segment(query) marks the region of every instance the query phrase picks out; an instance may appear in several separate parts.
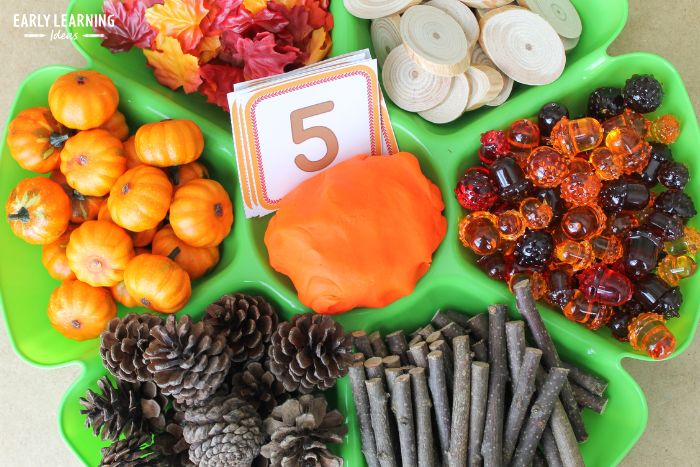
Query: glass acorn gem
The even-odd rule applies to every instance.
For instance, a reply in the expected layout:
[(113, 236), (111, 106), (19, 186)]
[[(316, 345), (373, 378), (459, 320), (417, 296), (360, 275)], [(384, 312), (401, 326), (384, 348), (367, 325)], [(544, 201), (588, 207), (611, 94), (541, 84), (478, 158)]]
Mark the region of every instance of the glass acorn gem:
[(624, 275), (599, 263), (583, 271), (577, 276), (579, 283), (579, 289), (588, 300), (610, 306), (620, 306), (627, 302), (631, 297), (633, 292), (633, 286), (631, 281)]
[(679, 312), (683, 299), (682, 293), (678, 287), (672, 287), (654, 275), (649, 275), (635, 282), (634, 299), (641, 304), (644, 310), (662, 314), (667, 320), (679, 316)]
[(589, 329), (594, 331), (599, 329), (610, 321), (614, 315), (614, 311), (609, 307), (603, 304), (591, 302), (586, 298), (580, 290), (575, 290), (574, 296), (570, 302), (566, 304), (562, 311), (565, 317), (572, 321), (583, 324)]
[(670, 255), (676, 256), (687, 255), (695, 255), (700, 249), (700, 232), (689, 226), (685, 226), (683, 236), (680, 238), (674, 241), (665, 242), (663, 247), (664, 251)]
[(521, 201), (519, 211), (523, 219), (525, 226), (534, 230), (538, 230), (546, 228), (550, 225), (553, 215), (552, 208), (546, 203), (534, 197), (530, 197)]
[(547, 292), (547, 282), (542, 274), (537, 271), (523, 271), (514, 273), (509, 277), (508, 284), (509, 290), (513, 293), (513, 286), (523, 280), (528, 279), (533, 296), (536, 301), (544, 297)]
[(608, 219), (607, 232), (615, 236), (623, 237), (630, 231), (639, 227), (640, 223), (636, 213), (629, 211), (623, 211), (609, 217)]
[(674, 115), (666, 114), (661, 116), (652, 122), (649, 128), (649, 134), (650, 138), (653, 142), (665, 144), (671, 144), (675, 142), (680, 133), (680, 124)]
[(540, 131), (538, 125), (527, 119), (521, 119), (512, 123), (508, 131), (508, 142), (512, 150), (517, 152), (524, 150), (528, 152), (539, 145), (540, 141)]
[(603, 139), (603, 129), (599, 122), (592, 118), (588, 117), (574, 120), (570, 120), (563, 118), (556, 124), (552, 131), (550, 138), (553, 147), (568, 156), (572, 157), (579, 153), (589, 151), (594, 149), (600, 145)]
[(491, 164), (497, 159), (508, 155), (510, 148), (506, 134), (500, 130), (491, 130), (481, 135), (480, 141), (481, 146), (478, 152), (479, 158), (482, 163), (487, 166)]
[(616, 154), (624, 154), (622, 155), (633, 154), (639, 152), (643, 146), (644, 140), (631, 128), (624, 126), (613, 128), (605, 138), (605, 146)]
[(501, 251), (494, 254), (480, 257), (477, 261), (478, 266), (492, 279), (496, 280), (505, 281), (507, 276), (509, 273), (512, 266), (512, 258), (506, 258)]
[(662, 245), (660, 238), (649, 231), (640, 229), (631, 231), (626, 235), (623, 259), (623, 263), (625, 271), (631, 278), (639, 279), (649, 274), (656, 266)]
[(551, 270), (546, 273), (547, 289), (545, 299), (552, 305), (562, 309), (573, 297), (575, 292), (574, 281), (569, 271), (570, 269), (565, 266), (561, 266)]
[(516, 240), (524, 234), (526, 227), (525, 220), (520, 212), (515, 210), (508, 210), (498, 214), (498, 229), (501, 236), (504, 240)]
[(611, 180), (618, 179), (622, 174), (623, 163), (621, 155), (615, 154), (606, 147), (598, 147), (589, 155), (589, 161), (594, 168), (596, 173), (601, 180)]
[(578, 241), (587, 240), (596, 235), (600, 234), (605, 227), (606, 217), (602, 210), (596, 205), (585, 205), (583, 206), (577, 206), (570, 209), (562, 216), (561, 226), (563, 233), (572, 240)]
[(624, 127), (631, 128), (638, 134), (640, 138), (645, 138), (647, 134), (650, 123), (643, 115), (627, 108), (619, 115), (606, 120), (602, 122), (602, 126), (606, 135), (615, 128)]
[(677, 286), (681, 280), (693, 276), (696, 270), (696, 262), (692, 257), (687, 255), (677, 256), (668, 255), (661, 260), (657, 267), (656, 273), (658, 277), (671, 286)]
[(587, 205), (596, 203), (598, 195), (602, 187), (600, 179), (595, 173), (591, 172), (578, 171), (572, 173), (563, 180), (560, 187), (561, 198), (575, 206), (580, 205)]
[(532, 190), (532, 184), (525, 176), (523, 171), (514, 158), (506, 156), (498, 159), (489, 167), (490, 174), (492, 178), (496, 183), (499, 197), (504, 200), (510, 202), (516, 202), (525, 197)]
[(645, 353), (654, 359), (663, 359), (669, 356), (674, 352), (676, 344), (675, 338), (669, 329), (666, 327), (664, 318), (660, 315), (653, 313), (642, 313), (634, 318), (633, 317), (628, 326), (629, 333), (628, 335), (630, 344), (634, 349)]
[(588, 268), (595, 260), (595, 256), (592, 247), (588, 241), (577, 242), (569, 239), (566, 239), (555, 246), (555, 257), (560, 261), (569, 265), (576, 271)]
[(597, 235), (590, 239), (590, 243), (595, 257), (605, 264), (609, 264), (613, 263), (622, 257), (623, 253), (623, 246), (620, 240), (614, 235)]
[(495, 215), (489, 212), (483, 211), (478, 211), (468, 215), (460, 222), (459, 229), (459, 234), (462, 244), (476, 253), (483, 256), (493, 254), (498, 250), (500, 243), (500, 238), (497, 226), (497, 219)]
[(552, 188), (559, 185), (569, 172), (569, 168), (566, 158), (559, 152), (548, 146), (540, 146), (532, 150), (527, 160), (526, 174), (536, 187)]

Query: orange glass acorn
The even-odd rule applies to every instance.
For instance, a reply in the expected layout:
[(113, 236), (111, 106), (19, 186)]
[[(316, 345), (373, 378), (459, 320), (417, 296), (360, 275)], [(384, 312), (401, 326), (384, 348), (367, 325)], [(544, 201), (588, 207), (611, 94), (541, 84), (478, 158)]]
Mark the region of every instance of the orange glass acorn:
[(548, 227), (552, 220), (553, 216), (553, 209), (546, 203), (537, 198), (530, 197), (524, 199), (520, 204), (519, 210), (526, 226), (534, 230), (539, 230)]
[(589, 155), (589, 160), (599, 178), (603, 180), (611, 180), (618, 179), (622, 174), (623, 164), (621, 155), (615, 154), (606, 147), (598, 147)]
[(569, 238), (576, 241), (588, 240), (594, 236), (600, 234), (606, 226), (606, 216), (600, 207), (596, 205), (575, 206), (569, 210), (563, 215), (561, 223), (562, 232)]
[(633, 129), (638, 134), (640, 138), (645, 138), (647, 134), (650, 123), (642, 114), (635, 112), (628, 108), (626, 108), (623, 113), (604, 121), (602, 125), (605, 135), (615, 128), (622, 127), (627, 127)]
[(484, 256), (495, 253), (500, 248), (500, 237), (498, 229), (498, 218), (493, 214), (486, 211), (478, 211), (467, 215), (460, 223), (459, 228), (459, 234), (462, 244), (479, 255)]
[(636, 131), (628, 127), (617, 127), (610, 131), (605, 138), (606, 147), (614, 154), (619, 154), (622, 158), (622, 171), (626, 174), (641, 173), (648, 163), (651, 155), (651, 146), (638, 135)]
[(566, 239), (556, 245), (555, 250), (555, 256), (558, 260), (571, 266), (574, 271), (576, 271), (588, 268), (595, 260), (595, 256), (592, 247), (588, 241), (577, 242), (569, 239)]
[(614, 312), (612, 308), (598, 303), (589, 302), (580, 290), (575, 290), (573, 298), (562, 310), (565, 317), (570, 320), (583, 324), (590, 330), (597, 330), (608, 323), (612, 319)]
[(695, 255), (700, 249), (700, 232), (691, 227), (685, 226), (683, 236), (677, 240), (665, 242), (664, 245), (664, 251), (670, 255), (676, 256), (687, 255), (685, 254)]
[(680, 134), (680, 124), (676, 118), (673, 115), (667, 114), (659, 117), (659, 118), (652, 122), (649, 128), (649, 133), (650, 139), (654, 142), (660, 143), (668, 145), (674, 143)]
[(548, 290), (547, 282), (543, 275), (536, 271), (528, 271), (526, 272), (521, 272), (513, 273), (508, 280), (508, 285), (509, 289), (513, 294), (513, 286), (523, 280), (528, 279), (534, 300), (538, 300), (545, 296)]
[(568, 156), (572, 157), (579, 153), (592, 150), (599, 146), (603, 139), (603, 129), (600, 123), (596, 120), (589, 117), (573, 120), (569, 120), (564, 116), (555, 126), (552, 131), (550, 139), (553, 147)]
[(516, 240), (524, 234), (526, 228), (525, 221), (521, 213), (515, 210), (508, 210), (498, 214), (498, 229), (502, 239), (510, 241)]
[(546, 146), (541, 146), (532, 150), (527, 161), (526, 174), (536, 187), (552, 188), (558, 186), (567, 175), (569, 171), (567, 160), (561, 153), (550, 147)]
[(681, 280), (692, 276), (696, 270), (696, 263), (694, 259), (688, 255), (676, 256), (668, 255), (659, 262), (656, 273), (658, 277), (671, 286), (677, 286)]
[(628, 325), (629, 333), (629, 340), (632, 347), (636, 350), (644, 352), (654, 359), (663, 359), (672, 354), (675, 349), (676, 343), (675, 338), (669, 329), (666, 327), (664, 318), (659, 314), (645, 312), (640, 314), (632, 319)]
[(525, 152), (529, 154), (530, 150), (538, 146), (540, 141), (540, 131), (537, 124), (527, 119), (521, 119), (512, 123), (508, 131), (508, 142), (513, 152)]
[(595, 257), (605, 264), (612, 264), (623, 256), (623, 246), (621, 241), (614, 235), (595, 235), (590, 241), (591, 246)]

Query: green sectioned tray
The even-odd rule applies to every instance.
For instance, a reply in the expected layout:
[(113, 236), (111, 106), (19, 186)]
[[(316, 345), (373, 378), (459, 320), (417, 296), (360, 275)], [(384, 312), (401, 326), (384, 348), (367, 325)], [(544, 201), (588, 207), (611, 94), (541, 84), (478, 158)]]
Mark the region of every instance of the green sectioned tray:
[[(357, 310), (337, 317), (348, 330), (359, 329), (389, 331), (402, 328), (410, 331), (429, 320), (436, 309), (449, 308), (472, 314), (484, 311), (487, 305), (497, 302), (511, 304), (511, 317), (517, 317), (512, 296), (504, 285), (490, 280), (474, 265), (473, 258), (458, 244), (457, 225), (463, 213), (451, 192), (461, 172), (475, 163), (480, 134), (492, 128), (505, 128), (515, 119), (535, 115), (541, 105), (554, 100), (565, 103), (575, 116), (584, 112), (587, 94), (599, 85), (621, 86), (632, 73), (652, 73), (662, 82), (667, 95), (659, 113), (674, 113), (683, 125), (682, 135), (672, 147), (676, 159), (687, 164), (695, 176), (687, 190), (696, 200), (700, 200), (700, 168), (693, 156), (700, 145), (700, 133), (692, 105), (676, 70), (665, 60), (645, 53), (611, 58), (605, 52), (627, 20), (627, 3), (623, 0), (572, 0), (582, 17), (584, 32), (578, 47), (570, 54), (566, 71), (556, 83), (540, 88), (517, 86), (510, 100), (501, 106), (472, 112), (448, 125), (436, 126), (391, 105), (389, 110), (401, 149), (418, 155), (425, 173), (441, 187), (449, 229), (428, 273), (418, 284), (414, 293), (381, 310)], [(269, 218), (246, 220), (238, 189), (228, 115), (206, 102), (202, 96), (171, 91), (156, 82), (140, 50), (116, 55), (101, 47), (97, 39), (80, 37), (74, 43), (88, 61), (87, 65), (112, 77), (121, 94), (120, 108), (132, 129), (141, 124), (166, 118), (189, 118), (200, 124), (207, 140), (203, 159), (216, 179), (222, 182), (234, 201), (236, 219), (232, 235), (224, 241), (222, 261), (210, 275), (194, 283), (192, 300), (181, 313), (200, 317), (206, 305), (226, 292), (239, 291), (261, 294), (275, 303), (283, 318), (304, 311), (289, 280), (270, 269), (262, 239)], [(82, 461), (91, 466), (99, 464), (101, 442), (85, 427), (78, 400), (105, 372), (100, 360), (98, 339), (80, 343), (65, 338), (51, 328), (45, 312), (51, 291), (59, 284), (41, 268), (41, 248), (27, 244), (13, 236), (6, 222), (0, 224), (0, 290), (3, 313), (15, 351), (28, 362), (46, 368), (78, 363), (84, 371), (65, 396), (60, 411), (60, 430), (68, 444)], [(582, 447), (587, 466), (616, 466), (641, 435), (647, 422), (647, 405), (639, 386), (621, 366), (621, 358), (649, 359), (610, 337), (608, 329), (593, 333), (542, 306), (542, 315), (564, 359), (609, 379), (609, 404), (603, 416), (584, 410), (584, 418), (591, 437)], [(331, 7), (335, 16), (334, 55), (370, 46), (368, 22), (355, 19), (345, 11), (341, 0), (332, 0)], [(691, 343), (700, 315), (700, 274), (682, 283), (685, 300), (680, 317), (668, 323), (678, 342), (677, 356)], [(350, 431), (339, 451), (349, 467), (365, 465), (347, 377), (328, 396), (347, 417)], [(47, 93), (54, 79), (71, 69), (55, 65), (30, 74), (17, 92), (10, 118), (29, 106), (47, 105)], [(20, 169), (10, 156), (4, 137), (0, 162), (0, 199), (6, 199), (14, 185), (31, 174)], [(72, 0), (68, 13), (101, 13), (102, 0)], [(71, 32), (87, 33), (92, 31), (78, 28)], [(128, 312), (120, 307), (120, 316)]]

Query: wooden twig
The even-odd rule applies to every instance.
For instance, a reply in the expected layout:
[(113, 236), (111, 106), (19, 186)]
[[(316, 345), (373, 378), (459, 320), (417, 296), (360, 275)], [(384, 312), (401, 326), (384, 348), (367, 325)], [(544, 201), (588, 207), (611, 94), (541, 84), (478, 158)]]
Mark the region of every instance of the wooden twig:
[(388, 391), (391, 393), (393, 389), (393, 385), (397, 377), (404, 373), (401, 368), (385, 368), (385, 378)]
[(379, 331), (375, 331), (368, 336), (369, 341), (371, 345), (374, 356), (382, 358), (389, 355), (389, 353), (386, 347)]
[(447, 342), (443, 340), (439, 340), (430, 344), (429, 349), (431, 351), (440, 351), (443, 353), (443, 357), (445, 361), (445, 370), (448, 389), (448, 392), (451, 398), (452, 396), (452, 392), (454, 376), (454, 361), (453, 352), (450, 346)]
[(385, 338), (385, 340), (388, 348), (391, 353), (400, 357), (402, 365), (407, 365), (409, 362), (406, 354), (408, 350), (408, 344), (403, 330), (399, 330), (389, 334)]
[(533, 460), (533, 462), (532, 466), (535, 467), (548, 467), (547, 461), (539, 451), (536, 451)]
[(465, 323), (466, 327), (472, 335), (474, 335), (475, 340), (483, 340), (487, 342), (489, 338), (489, 328), (488, 321), (489, 323), (488, 314), (484, 313), (479, 313), (471, 318)]
[(403, 467), (418, 467), (418, 460), (416, 450), (417, 447), (414, 427), (413, 404), (411, 386), (411, 380), (409, 375), (400, 375), (395, 379), (391, 393), (392, 405), (398, 428), (400, 449), (400, 453)]
[(437, 330), (432, 333), (425, 338), (425, 342), (429, 345), (437, 341), (441, 340), (445, 340), (443, 335), (441, 331)]
[(525, 324), (523, 321), (517, 320), (519, 321), (511, 321), (506, 323), (506, 339), (508, 355), (508, 362), (511, 380), (513, 387), (518, 379), (518, 369), (522, 363), (523, 355), (526, 347)]
[(396, 355), (390, 355), (383, 358), (382, 362), (385, 368), (397, 368), (401, 366), (400, 356)]
[(469, 315), (453, 310), (445, 310), (444, 313), (446, 316), (466, 330), (469, 329), (467, 323), (471, 317)]
[(469, 346), (469, 337), (464, 335), (455, 337), (452, 341), (454, 364), (454, 375), (452, 405), (452, 421), (450, 437), (450, 445), (446, 464), (450, 467), (462, 467), (466, 465), (467, 461), (469, 434), (469, 423), (471, 388), (471, 352)]
[(442, 328), (447, 325), (453, 321), (444, 311), (438, 310), (435, 314), (431, 320), (431, 324), (438, 329)]
[(495, 467), (502, 465), (503, 449), (503, 427), (505, 403), (505, 393), (507, 377), (507, 362), (505, 337), (506, 309), (505, 305), (491, 305), (488, 312), (489, 330), (489, 353), (491, 369), (490, 373), (488, 405), (482, 445), (482, 453), (485, 467)]
[(487, 362), (489, 361), (488, 354), (488, 348), (486, 342), (483, 340), (479, 340), (471, 345), (472, 352), (474, 353), (474, 359), (478, 361)]
[(571, 384), (574, 396), (578, 404), (586, 408), (588, 408), (599, 414), (604, 412), (608, 402), (608, 398), (595, 395), (580, 386), (576, 384)]
[[(562, 365), (558, 352), (537, 308), (530, 288), (529, 280), (525, 279), (515, 284), (513, 288), (518, 309), (527, 323), (537, 345), (543, 352), (543, 361), (548, 368), (558, 367)], [(567, 379), (561, 392), (561, 400), (577, 439), (580, 442), (586, 441), (588, 435), (570, 385)]]
[(428, 354), (428, 346), (424, 340), (414, 345), (409, 348), (409, 354), (411, 355), (415, 365), (424, 368), (428, 368), (428, 362), (427, 358)]
[(577, 384), (591, 393), (597, 396), (601, 396), (602, 397), (608, 385), (607, 381), (582, 369), (568, 363), (562, 361), (562, 366), (570, 370), (569, 377), (570, 381)]
[(535, 453), (545, 427), (554, 407), (555, 402), (557, 401), (562, 388), (567, 380), (568, 370), (558, 367), (552, 367), (549, 372), (541, 388), (539, 389), (537, 397), (530, 411), (530, 414), (524, 426), (514, 454), (511, 467), (527, 467), (532, 463)]
[(543, 432), (540, 445), (542, 453), (547, 465), (550, 467), (563, 467), (563, 465), (555, 439), (550, 425), (547, 425)]
[(454, 322), (450, 322), (450, 323), (439, 329), (445, 338), (449, 341), (457, 337), (467, 334), (465, 329)]
[(367, 379), (379, 378), (384, 385), (385, 374), (384, 376), (384, 366), (380, 357), (373, 357), (368, 359), (364, 361), (365, 371), (367, 375)]
[(435, 331), (435, 328), (430, 324), (428, 324), (414, 331), (411, 336), (421, 336), (424, 340), (429, 335)]
[(373, 378), (365, 381), (370, 405), (370, 416), (375, 437), (377, 452), (377, 457), (381, 467), (396, 467), (397, 464), (393, 447), (391, 435), (389, 414), (387, 404), (387, 394), (381, 379), (377, 378)]
[(482, 465), (481, 447), (483, 438), (484, 428), (488, 398), (488, 391), (490, 367), (488, 363), (479, 361), (474, 361), (471, 366), (471, 384), (469, 438), (468, 465), (471, 467), (478, 467)]
[(528, 347), (525, 351), (517, 372), (518, 376), (505, 425), (503, 445), (503, 464), (508, 465), (511, 460), (517, 444), (522, 426), (527, 414), (531, 399), (534, 393), (536, 388), (535, 384), (537, 372), (542, 354), (541, 350)]
[(550, 418), (549, 423), (553, 433), (561, 461), (564, 467), (583, 467), (585, 466), (575, 434), (561, 402), (557, 400), (554, 405), (554, 409)]
[(434, 437), (432, 431), (432, 406), (424, 368), (417, 367), (410, 370), (409, 374), (411, 378), (414, 407), (414, 414), (416, 425), (416, 434), (418, 450), (418, 465), (421, 467), (433, 467), (437, 466), (437, 462), (435, 454)]
[(366, 358), (370, 358), (374, 355), (368, 336), (364, 330), (358, 330), (351, 333), (352, 339), (356, 350), (364, 354)]
[(428, 382), (432, 399), (436, 422), (441, 455), (444, 462), (447, 458), (447, 454), (449, 450), (451, 418), (450, 405), (448, 395), (445, 367), (445, 360), (442, 352), (438, 351), (429, 353), (428, 358), (429, 371), (428, 376)]
[(369, 401), (365, 385), (365, 373), (363, 364), (359, 361), (351, 365), (349, 369), (349, 375), (352, 391), (354, 403), (360, 427), (360, 434), (363, 454), (368, 467), (378, 467), (377, 454), (373, 430), (371, 422)]

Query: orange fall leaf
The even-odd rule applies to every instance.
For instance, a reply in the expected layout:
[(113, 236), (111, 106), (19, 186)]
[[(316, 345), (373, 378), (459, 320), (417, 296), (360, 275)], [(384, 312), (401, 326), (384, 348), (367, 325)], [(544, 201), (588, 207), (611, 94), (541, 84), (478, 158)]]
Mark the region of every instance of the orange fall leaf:
[(199, 66), (197, 57), (183, 52), (180, 44), (177, 39), (160, 34), (156, 38), (156, 46), (158, 50), (144, 50), (144, 54), (150, 66), (154, 68), (154, 74), (156, 78), (160, 83), (169, 87), (174, 90), (182, 86), (186, 93), (195, 92), (201, 83), (201, 78), (199, 72)]

